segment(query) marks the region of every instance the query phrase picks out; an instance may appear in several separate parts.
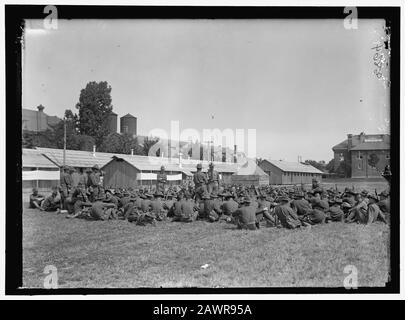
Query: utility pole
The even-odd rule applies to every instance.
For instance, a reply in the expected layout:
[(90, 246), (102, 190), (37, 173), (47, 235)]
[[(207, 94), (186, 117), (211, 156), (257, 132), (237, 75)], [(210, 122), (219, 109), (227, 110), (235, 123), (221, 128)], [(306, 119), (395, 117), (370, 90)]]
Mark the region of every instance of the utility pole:
[(65, 166), (66, 162), (66, 117), (64, 117), (64, 142), (63, 157), (63, 166)]

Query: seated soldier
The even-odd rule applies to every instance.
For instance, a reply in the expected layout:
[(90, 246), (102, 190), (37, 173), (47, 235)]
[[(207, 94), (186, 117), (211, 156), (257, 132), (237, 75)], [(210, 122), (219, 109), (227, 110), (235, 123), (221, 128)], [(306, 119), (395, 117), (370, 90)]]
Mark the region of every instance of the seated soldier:
[(390, 215), (390, 200), (389, 195), (387, 191), (384, 191), (379, 194), (380, 200), (377, 204), (386, 217)]
[(162, 221), (166, 219), (166, 211), (164, 208), (162, 199), (164, 194), (159, 191), (158, 191), (154, 194), (154, 198), (151, 202), (151, 211), (154, 215), (157, 221)]
[(250, 197), (246, 197), (241, 201), (242, 205), (243, 206), (234, 212), (233, 217), (238, 229), (252, 230), (256, 230), (259, 226), (259, 225), (256, 219), (256, 209), (251, 205), (252, 201), (251, 201)]
[(366, 215), (367, 217), (368, 202), (367, 195), (363, 192), (360, 194), (356, 193), (356, 201), (357, 201), (354, 207), (353, 207), (349, 210), (347, 218), (346, 217), (345, 222), (351, 223), (352, 222), (358, 222), (367, 220)]
[(41, 211), (56, 211), (60, 210), (61, 204), (61, 198), (57, 187), (53, 187), (55, 188), (52, 188), (52, 194), (44, 199), (44, 200), (41, 205)]
[(180, 202), (180, 206), (181, 214), (180, 219), (175, 220), (177, 221), (184, 222), (194, 222), (197, 216), (198, 207), (194, 202), (190, 193), (186, 191), (185, 195), (185, 199), (184, 199)]
[(290, 229), (293, 229), (298, 228), (302, 226), (302, 224), (299, 218), (289, 204), (290, 199), (286, 196), (282, 196), (278, 199), (281, 205), (276, 206), (275, 209), (275, 214), (280, 222), (282, 227)]
[(181, 209), (182, 204), (184, 201), (183, 193), (181, 192), (180, 191), (177, 195), (177, 201), (175, 202), (174, 203), (169, 212), (167, 216), (169, 217), (173, 217), (172, 222), (181, 221), (182, 221), (183, 216), (182, 215), (182, 207)]
[(301, 191), (294, 194), (294, 199), (291, 203), (291, 206), (295, 213), (299, 216), (303, 216), (307, 214), (311, 209), (310, 203), (305, 199), (304, 200), (305, 195), (304, 192)]
[(41, 209), (41, 205), (45, 198), (44, 196), (38, 193), (38, 189), (37, 188), (33, 188), (32, 190), (32, 194), (30, 195), (29, 208), (34, 208)]
[(68, 205), (69, 211), (70, 214), (72, 210), (74, 214), (70, 217), (72, 218), (77, 217), (80, 213), (81, 210), (85, 207), (91, 207), (92, 204), (89, 201), (85, 188), (85, 187), (80, 181), (77, 186), (74, 190), (72, 195), (70, 204)]
[(344, 213), (342, 209), (341, 210), (342, 200), (338, 198), (335, 199), (333, 199), (329, 202), (330, 204), (329, 210), (326, 212), (327, 216), (326, 221), (341, 222), (343, 222), (344, 218)]
[(95, 220), (99, 220), (104, 221), (108, 220), (112, 218), (112, 213), (113, 213), (111, 209), (115, 209), (115, 205), (112, 203), (103, 202), (104, 199), (105, 201), (105, 197), (99, 194), (92, 206), (90, 210), (90, 216)]
[(326, 213), (329, 209), (329, 204), (325, 204), (325, 200), (323, 200), (316, 198), (312, 198), (311, 201), (312, 210), (311, 210), (303, 217), (301, 221), (303, 221), (311, 225), (320, 224), (324, 223), (326, 219), (326, 216), (325, 211)]
[(368, 197), (369, 201), (368, 205), (367, 214), (365, 218), (366, 219), (358, 222), (368, 224), (378, 221), (377, 220), (383, 221), (381, 222), (387, 223), (383, 213), (381, 211), (377, 203), (379, 202), (378, 196), (377, 196), (373, 194), (369, 194)]

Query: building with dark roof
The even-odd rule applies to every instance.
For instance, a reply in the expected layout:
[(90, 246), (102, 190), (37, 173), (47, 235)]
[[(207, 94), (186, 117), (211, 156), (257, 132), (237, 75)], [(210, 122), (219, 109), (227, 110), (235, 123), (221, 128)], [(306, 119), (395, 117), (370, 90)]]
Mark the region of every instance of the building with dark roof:
[(299, 162), (291, 162), (279, 160), (268, 160), (266, 159), (260, 162), (259, 166), (268, 176), (269, 184), (281, 185), (282, 184), (308, 184), (312, 183), (312, 179), (316, 179), (321, 182), (322, 176), (322, 172), (316, 168), (308, 164), (304, 164)]
[[(332, 149), (334, 153), (334, 169), (336, 173), (343, 164), (351, 170), (347, 174), (354, 178), (362, 178), (379, 177), (381, 176), (380, 172), (384, 170), (385, 166), (390, 164), (390, 136), (387, 134), (366, 134), (363, 132), (358, 135), (348, 134), (347, 139), (336, 145)], [(376, 159), (375, 167), (370, 165), (370, 159)]]
[(51, 129), (62, 120), (55, 116), (50, 116), (43, 112), (44, 106), (40, 105), (37, 107), (38, 111), (24, 108), (22, 110), (22, 130), (25, 131), (37, 132), (42, 131), (46, 131), (47, 129)]

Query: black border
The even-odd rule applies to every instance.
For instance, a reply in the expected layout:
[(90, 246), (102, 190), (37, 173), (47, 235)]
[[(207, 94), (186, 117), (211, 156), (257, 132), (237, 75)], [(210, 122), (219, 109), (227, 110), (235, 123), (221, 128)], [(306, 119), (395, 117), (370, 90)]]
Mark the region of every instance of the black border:
[[(6, 75), (6, 240), (6, 270), (5, 287), (7, 295), (92, 294), (274, 294), (299, 293), (303, 294), (316, 293), (399, 293), (399, 259), (400, 255), (399, 244), (399, 175), (400, 86), (400, 7), (358, 7), (358, 19), (371, 18), (385, 19), (391, 28), (391, 95), (390, 99), (391, 113), (391, 169), (393, 174), (391, 187), (392, 201), (391, 199), (392, 212), (398, 213), (391, 216), (391, 280), (385, 288), (359, 288), (355, 290), (347, 290), (343, 288), (224, 288), (220, 289), (206, 288), (147, 288), (125, 289), (60, 289), (56, 290), (38, 289), (18, 289), (22, 284), (22, 243), (21, 160), (21, 110), (22, 103), (21, 94), (21, 43), (23, 19), (42, 19), (46, 16), (43, 12), (45, 5), (5, 5)], [(58, 19), (344, 19), (346, 15), (343, 7), (248, 7), (164, 6), (74, 6), (58, 5)], [(19, 209), (16, 215), (16, 205)]]

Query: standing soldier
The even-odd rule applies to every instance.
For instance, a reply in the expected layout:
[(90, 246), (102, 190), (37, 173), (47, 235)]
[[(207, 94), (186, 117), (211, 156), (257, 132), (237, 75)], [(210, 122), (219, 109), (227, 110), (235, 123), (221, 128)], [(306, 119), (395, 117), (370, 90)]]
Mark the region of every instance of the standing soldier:
[(98, 172), (99, 170), (98, 164), (94, 165), (91, 172), (88, 176), (87, 184), (90, 190), (91, 194), (90, 200), (93, 202), (95, 201), (99, 194), (100, 176)]
[(69, 173), (69, 167), (67, 166), (62, 166), (63, 170), (61, 174), (60, 180), (61, 192), (60, 191), (61, 199), (61, 209), (65, 209), (67, 207), (66, 200), (69, 196), (70, 190), (71, 192), (73, 182), (72, 179), (71, 175)]
[(208, 193), (213, 193), (217, 194), (218, 193), (219, 185), (219, 176), (218, 172), (214, 170), (214, 165), (212, 162), (209, 164), (208, 177)]
[(202, 197), (203, 194), (207, 192), (206, 183), (207, 185), (207, 179), (203, 172), (202, 171), (202, 164), (200, 163), (198, 164), (197, 165), (197, 172), (195, 173), (193, 178), (195, 186), (195, 191), (196, 201), (200, 201)]
[(159, 192), (164, 193), (165, 191), (165, 186), (167, 183), (167, 176), (165, 173), (165, 168), (162, 164), (160, 171), (157, 175), (157, 187), (156, 191)]

